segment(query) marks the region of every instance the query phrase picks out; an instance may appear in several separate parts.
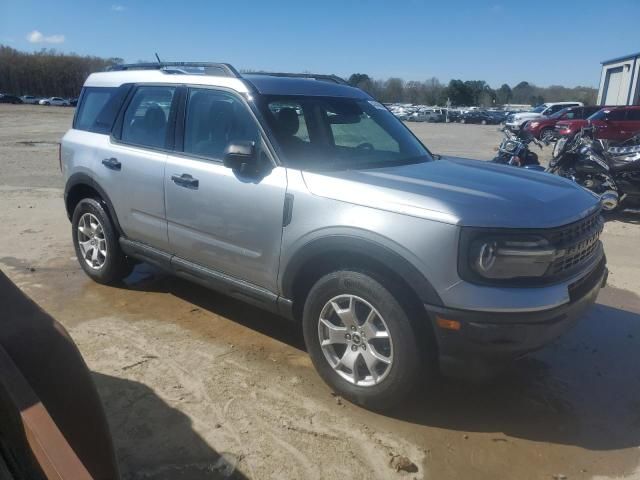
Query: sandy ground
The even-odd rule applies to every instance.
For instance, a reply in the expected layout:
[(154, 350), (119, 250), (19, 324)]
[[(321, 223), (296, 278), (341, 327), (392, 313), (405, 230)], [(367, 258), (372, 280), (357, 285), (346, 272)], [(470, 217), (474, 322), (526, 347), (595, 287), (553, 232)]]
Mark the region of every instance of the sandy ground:
[[(637, 253), (640, 214), (628, 213), (608, 222), (603, 236), (611, 270), (610, 285), (600, 295), (599, 302), (576, 328), (545, 349), (515, 362), (509, 372), (489, 384), (477, 385), (443, 380), (418, 394), (410, 403), (387, 415), (371, 413), (333, 396), (312, 368), (296, 326), (248, 306), (141, 265), (122, 287), (104, 287), (91, 282), (81, 271), (73, 253), (69, 224), (64, 212), (56, 143), (70, 124), (73, 109), (0, 105), (0, 267), (26, 292), (68, 328), (90, 366), (107, 411), (124, 479), (169, 480), (223, 478), (280, 479), (397, 478), (468, 479), (640, 478), (640, 296), (640, 257)], [(409, 124), (435, 153), (490, 159), (501, 135), (494, 126)], [(390, 462), (398, 455), (406, 457), (416, 466), (416, 472), (396, 472)]]

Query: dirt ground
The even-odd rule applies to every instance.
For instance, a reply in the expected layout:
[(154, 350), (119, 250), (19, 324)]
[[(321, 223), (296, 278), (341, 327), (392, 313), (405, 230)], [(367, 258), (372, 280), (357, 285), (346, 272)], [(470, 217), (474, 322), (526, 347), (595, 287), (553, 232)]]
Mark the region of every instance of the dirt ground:
[[(443, 380), (416, 395), (411, 402), (386, 415), (371, 413), (334, 396), (313, 370), (296, 326), (251, 307), (141, 265), (122, 287), (105, 287), (89, 281), (76, 262), (62, 199), (62, 182), (57, 159), (57, 142), (71, 123), (72, 108), (0, 105), (0, 268), (29, 295), (67, 327), (88, 362), (105, 405), (124, 479), (193, 480), (216, 478), (283, 479), (321, 479), (364, 478), (399, 479), (500, 478), (525, 479), (640, 478), (640, 257), (637, 253), (640, 213), (627, 213), (607, 222), (603, 237), (611, 271), (610, 281), (595, 306), (577, 327), (545, 349), (515, 362), (507, 374), (485, 385)], [(494, 126), (425, 124), (409, 124), (435, 153), (490, 159), (501, 135)], [(400, 456), (407, 458), (410, 472), (395, 470)]]

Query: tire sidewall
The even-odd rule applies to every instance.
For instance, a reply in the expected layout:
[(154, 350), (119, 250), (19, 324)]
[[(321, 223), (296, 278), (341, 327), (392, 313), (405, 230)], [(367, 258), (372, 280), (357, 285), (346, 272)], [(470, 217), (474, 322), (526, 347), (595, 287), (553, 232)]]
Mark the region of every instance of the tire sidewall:
[[(75, 208), (72, 218), (72, 235), (75, 252), (80, 265), (87, 275), (99, 283), (110, 283), (121, 278), (123, 271), (123, 265), (125, 258), (120, 248), (118, 241), (118, 237), (110, 219), (102, 205), (96, 200), (92, 198), (88, 198), (80, 201)], [(87, 265), (81, 254), (79, 246), (79, 242), (77, 233), (79, 220), (86, 213), (91, 213), (98, 219), (102, 226), (107, 246), (107, 257), (105, 262), (101, 268), (97, 269), (93, 269)]]
[[(310, 291), (305, 304), (303, 316), (303, 329), (306, 346), (315, 367), (322, 378), (342, 396), (361, 405), (377, 409), (385, 409), (390, 407), (408, 394), (417, 383), (420, 361), (416, 335), (406, 311), (392, 294), (377, 280), (366, 274), (353, 271), (342, 271), (329, 274), (321, 278)], [(353, 385), (336, 373), (326, 359), (319, 342), (318, 333), (318, 323), (321, 312), (328, 300), (342, 294), (351, 294), (362, 298), (374, 306), (383, 318), (389, 330), (393, 344), (393, 360), (390, 371), (380, 384), (366, 387)]]

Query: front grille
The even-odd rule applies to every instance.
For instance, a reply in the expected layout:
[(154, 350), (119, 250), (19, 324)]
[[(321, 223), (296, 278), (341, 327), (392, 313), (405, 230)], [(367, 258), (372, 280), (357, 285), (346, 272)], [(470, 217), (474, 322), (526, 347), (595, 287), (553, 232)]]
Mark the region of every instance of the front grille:
[(550, 276), (555, 276), (569, 271), (590, 260), (592, 256), (598, 252), (600, 243), (599, 238), (604, 226), (603, 220), (599, 212), (596, 213), (582, 220), (550, 232), (549, 239), (550, 243), (558, 250), (558, 256), (551, 265), (547, 273)]

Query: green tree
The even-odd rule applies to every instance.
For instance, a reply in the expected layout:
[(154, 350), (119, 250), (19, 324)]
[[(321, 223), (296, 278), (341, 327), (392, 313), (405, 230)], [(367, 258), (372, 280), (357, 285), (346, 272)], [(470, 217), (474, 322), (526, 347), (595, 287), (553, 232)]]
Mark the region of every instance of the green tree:
[(373, 89), (373, 80), (366, 74), (358, 73), (354, 73), (348, 78), (348, 83), (353, 86), (361, 89), (371, 94)]
[(507, 104), (511, 102), (513, 95), (511, 88), (508, 84), (503, 84), (496, 92), (496, 102), (499, 104)]
[(384, 85), (384, 91), (382, 99), (386, 102), (399, 102), (403, 100), (404, 94), (404, 89), (405, 85), (403, 80), (399, 78), (392, 77), (387, 80)]
[(512, 91), (513, 95), (513, 102), (517, 104), (530, 104), (535, 94), (534, 87), (527, 82), (526, 81), (522, 81), (515, 86)]
[(446, 93), (448, 97), (451, 101), (453, 105), (462, 106), (473, 105), (473, 94), (469, 87), (461, 80), (452, 79), (449, 83), (447, 88)]

